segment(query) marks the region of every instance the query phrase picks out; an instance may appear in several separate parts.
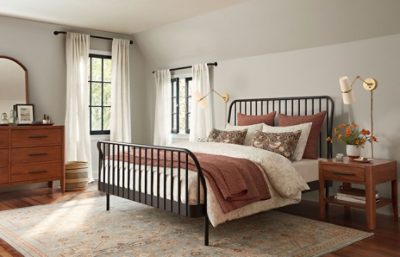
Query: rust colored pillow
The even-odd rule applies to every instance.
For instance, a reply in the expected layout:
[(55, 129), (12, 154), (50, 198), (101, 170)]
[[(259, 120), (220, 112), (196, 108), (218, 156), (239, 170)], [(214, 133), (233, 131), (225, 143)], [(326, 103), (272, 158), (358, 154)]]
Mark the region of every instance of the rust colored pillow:
[(278, 120), (279, 126), (290, 126), (310, 122), (312, 123), (311, 129), (306, 146), (303, 156), (303, 158), (310, 159), (317, 159), (318, 157), (317, 151), (319, 135), (326, 115), (326, 111), (323, 111), (314, 115), (298, 116), (288, 116), (281, 114), (278, 115)]
[(272, 126), (274, 125), (274, 119), (276, 114), (275, 110), (274, 112), (271, 112), (265, 115), (247, 115), (240, 113), (237, 114), (237, 125), (240, 126), (244, 126), (257, 124), (262, 123)]

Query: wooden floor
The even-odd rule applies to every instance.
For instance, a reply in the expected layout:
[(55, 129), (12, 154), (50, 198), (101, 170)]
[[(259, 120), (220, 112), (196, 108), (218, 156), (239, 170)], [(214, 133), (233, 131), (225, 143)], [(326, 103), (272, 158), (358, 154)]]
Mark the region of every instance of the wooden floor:
[[(374, 236), (355, 243), (325, 256), (330, 257), (345, 257), (349, 256), (362, 257), (378, 257), (389, 256), (393, 257), (400, 256), (400, 223), (394, 223), (391, 216), (377, 215), (377, 228), (374, 232)], [(75, 199), (93, 197), (99, 195), (95, 185), (91, 185), (88, 190), (81, 192), (70, 192), (63, 195), (59, 191), (46, 188), (24, 191), (4, 193), (0, 193), (0, 211), (37, 205), (48, 204)], [(335, 206), (331, 206), (328, 212), (328, 221), (335, 224), (354, 228), (364, 230), (366, 229), (366, 220), (363, 211), (357, 210), (352, 210), (351, 217), (344, 218), (342, 208)], [(286, 207), (280, 209), (281, 211), (313, 219), (319, 219), (319, 208), (317, 203), (304, 201), (300, 204)], [(4, 244), (0, 238), (0, 256), (15, 256), (11, 248)]]

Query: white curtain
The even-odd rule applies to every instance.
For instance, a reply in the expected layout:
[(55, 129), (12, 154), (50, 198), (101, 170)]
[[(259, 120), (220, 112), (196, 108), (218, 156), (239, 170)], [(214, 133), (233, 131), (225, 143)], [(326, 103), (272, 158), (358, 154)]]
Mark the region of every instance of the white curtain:
[(66, 75), (66, 87), (67, 91), (66, 106), (65, 132), (66, 152), (66, 161), (83, 161), (88, 162), (89, 180), (93, 180), (91, 160), (91, 147), (89, 125), (89, 97), (88, 74), (88, 69), (89, 49), (90, 39), (89, 35), (74, 33), (67, 33), (66, 38), (66, 64), (67, 68)]
[[(194, 141), (203, 140), (206, 138), (213, 127), (212, 106), (212, 94), (203, 100), (208, 104), (202, 104), (202, 106), (197, 103), (196, 97), (193, 97), (193, 101), (191, 105), (190, 128), (190, 141)], [(204, 96), (210, 92), (211, 90), (209, 71), (208, 64), (198, 64), (193, 66), (192, 71), (193, 80), (192, 81), (192, 91), (194, 96), (197, 95), (200, 97)]]
[(156, 88), (155, 96), (156, 98), (154, 128), (154, 135), (153, 140), (155, 145), (169, 145), (171, 142), (170, 138), (171, 126), (171, 92), (172, 88), (171, 81), (171, 75), (169, 70), (159, 70), (154, 73)]
[(129, 40), (117, 39), (113, 39), (112, 46), (112, 59), (111, 104), (110, 134), (111, 141), (131, 142), (131, 128), (130, 95), (130, 84), (129, 51), (130, 44)]

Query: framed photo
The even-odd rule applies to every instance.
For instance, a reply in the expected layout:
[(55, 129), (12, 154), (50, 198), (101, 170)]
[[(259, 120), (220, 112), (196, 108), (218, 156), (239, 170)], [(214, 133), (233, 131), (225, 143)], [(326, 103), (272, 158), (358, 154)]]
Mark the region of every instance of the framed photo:
[(32, 104), (17, 104), (13, 106), (16, 112), (17, 118), (17, 123), (20, 124), (32, 124), (34, 121), (34, 105)]

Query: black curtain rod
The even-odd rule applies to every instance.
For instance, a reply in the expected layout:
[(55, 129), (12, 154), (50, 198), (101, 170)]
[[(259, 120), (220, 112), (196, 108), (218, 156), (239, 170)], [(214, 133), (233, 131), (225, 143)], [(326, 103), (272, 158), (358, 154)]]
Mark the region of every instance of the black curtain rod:
[[(192, 66), (183, 66), (185, 67), (181, 67), (169, 69), (169, 71), (174, 71), (179, 70), (192, 68)], [(208, 66), (218, 66), (218, 63), (216, 62), (212, 62), (214, 63), (207, 63)], [(155, 72), (156, 71), (151, 72), (154, 74)]]
[[(111, 40), (112, 42), (113, 38), (98, 36), (90, 35), (91, 38), (96, 38), (98, 39)], [(68, 32), (62, 31), (54, 31), (53, 34), (56, 35), (61, 34), (65, 34)], [(131, 39), (130, 42), (131, 46), (133, 43), (133, 42)]]

